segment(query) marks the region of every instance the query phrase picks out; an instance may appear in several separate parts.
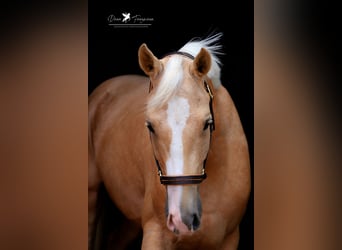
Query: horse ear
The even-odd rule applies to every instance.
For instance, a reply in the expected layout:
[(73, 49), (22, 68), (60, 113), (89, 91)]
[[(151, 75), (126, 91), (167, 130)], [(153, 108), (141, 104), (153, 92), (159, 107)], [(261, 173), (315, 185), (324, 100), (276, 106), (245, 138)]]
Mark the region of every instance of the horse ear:
[(150, 51), (145, 43), (143, 43), (140, 47), (138, 53), (139, 63), (140, 67), (145, 73), (147, 75), (153, 78), (155, 78), (161, 70), (162, 69), (162, 65), (160, 61), (155, 57), (151, 51)]
[(193, 62), (193, 67), (195, 74), (201, 77), (207, 74), (211, 67), (211, 57), (209, 53), (205, 48), (201, 48), (200, 52), (198, 54), (195, 58)]

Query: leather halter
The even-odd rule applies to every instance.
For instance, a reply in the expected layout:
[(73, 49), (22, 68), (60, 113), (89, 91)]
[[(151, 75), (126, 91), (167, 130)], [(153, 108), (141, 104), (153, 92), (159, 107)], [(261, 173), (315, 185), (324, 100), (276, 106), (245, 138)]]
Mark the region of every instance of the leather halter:
[[(208, 177), (205, 171), (206, 163), (208, 155), (208, 152), (204, 161), (203, 162), (203, 166), (201, 174), (193, 175), (183, 175), (175, 176), (163, 175), (161, 167), (159, 162), (155, 155), (154, 149), (153, 152), (158, 171), (158, 176), (159, 174), (161, 184), (166, 185), (188, 185), (199, 184)], [(215, 125), (212, 100), (213, 102), (213, 93), (207, 81), (209, 80), (205, 79), (203, 83), (204, 83), (204, 87), (210, 97), (209, 106), (212, 119), (212, 123), (209, 125), (210, 133), (210, 142), (212, 137), (212, 133), (215, 129)], [(168, 55), (176, 54), (180, 54), (179, 55), (185, 56), (191, 59), (195, 59), (192, 55), (185, 52), (176, 51)], [(151, 91), (153, 87), (151, 82), (150, 80), (149, 92)], [(152, 145), (151, 132), (151, 131), (149, 131), (151, 143)]]

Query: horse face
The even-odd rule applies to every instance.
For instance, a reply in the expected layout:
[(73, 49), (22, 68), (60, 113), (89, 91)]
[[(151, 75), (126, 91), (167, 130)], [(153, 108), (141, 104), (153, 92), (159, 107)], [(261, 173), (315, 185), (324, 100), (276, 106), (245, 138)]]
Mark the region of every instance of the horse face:
[[(210, 142), (210, 124), (212, 120), (209, 107), (209, 99), (205, 92), (201, 98), (178, 96), (174, 96), (169, 100), (164, 108), (155, 113), (147, 115), (147, 126), (151, 134), (151, 140), (156, 158), (159, 162), (164, 175), (171, 176), (196, 175), (202, 173), (203, 165), (208, 153)], [(169, 185), (167, 188), (167, 199), (166, 203), (167, 221), (167, 225), (170, 230), (177, 232), (186, 232), (190, 230), (195, 230), (200, 226), (201, 212), (201, 204), (198, 185)]]
[[(179, 55), (157, 60), (145, 46), (142, 48), (140, 65), (150, 77), (153, 87), (147, 104), (146, 117), (146, 125), (150, 132), (152, 144), (155, 156), (159, 163), (164, 175), (171, 176), (196, 175), (201, 174), (205, 160), (207, 156), (210, 144), (210, 124), (214, 121), (209, 106), (210, 98), (204, 87), (203, 78), (210, 66), (210, 57), (206, 51), (202, 50), (194, 60), (189, 59)], [(198, 229), (200, 225), (202, 211), (198, 185), (168, 185), (166, 205), (167, 227), (172, 231), (178, 233), (184, 233)]]

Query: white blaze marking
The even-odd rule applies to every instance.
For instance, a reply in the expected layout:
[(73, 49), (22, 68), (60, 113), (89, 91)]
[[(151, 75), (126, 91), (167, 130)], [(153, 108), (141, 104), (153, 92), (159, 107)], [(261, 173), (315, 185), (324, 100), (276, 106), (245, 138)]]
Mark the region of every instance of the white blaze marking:
[(183, 130), (186, 124), (190, 111), (188, 100), (184, 98), (175, 96), (168, 102), (167, 117), (167, 121), (170, 128), (171, 128), (172, 134), (169, 157), (166, 163), (167, 171), (167, 175), (181, 175), (183, 172), (183, 143), (182, 138)]
[[(183, 130), (185, 126), (190, 113), (190, 109), (189, 104), (187, 99), (180, 97), (175, 96), (168, 102), (167, 117), (167, 121), (172, 133), (170, 148), (169, 157), (166, 162), (167, 175), (182, 175), (183, 173), (184, 162), (183, 153), (183, 142), (182, 138)], [(182, 190), (182, 186), (168, 186), (168, 197), (169, 213), (180, 217), (179, 205), (180, 206)]]

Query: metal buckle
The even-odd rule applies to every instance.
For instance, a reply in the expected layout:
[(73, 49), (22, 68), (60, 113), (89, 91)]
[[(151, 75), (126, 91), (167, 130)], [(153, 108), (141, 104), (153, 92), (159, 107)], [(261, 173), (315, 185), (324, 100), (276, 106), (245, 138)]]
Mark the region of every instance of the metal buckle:
[(210, 87), (206, 81), (205, 82), (206, 88), (209, 95), (211, 99), (213, 99), (213, 95), (211, 90)]

